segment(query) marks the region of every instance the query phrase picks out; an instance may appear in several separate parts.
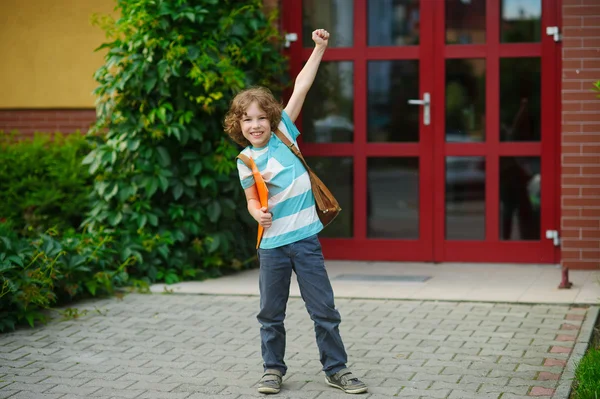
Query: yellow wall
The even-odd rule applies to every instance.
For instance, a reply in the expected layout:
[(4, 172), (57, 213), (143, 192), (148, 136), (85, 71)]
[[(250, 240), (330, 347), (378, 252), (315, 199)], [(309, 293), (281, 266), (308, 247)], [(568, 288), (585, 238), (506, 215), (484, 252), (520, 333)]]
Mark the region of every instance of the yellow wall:
[(95, 99), (92, 92), (97, 86), (92, 74), (102, 65), (104, 52), (94, 52), (95, 48), (106, 41), (104, 33), (99, 27), (91, 25), (90, 18), (93, 13), (112, 14), (116, 0), (0, 0), (0, 108), (89, 108), (95, 106)]

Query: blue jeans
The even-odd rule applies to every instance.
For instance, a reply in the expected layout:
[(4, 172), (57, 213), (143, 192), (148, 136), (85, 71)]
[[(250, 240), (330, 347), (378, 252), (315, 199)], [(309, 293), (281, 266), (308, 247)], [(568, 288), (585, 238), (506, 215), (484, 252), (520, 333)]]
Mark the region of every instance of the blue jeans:
[(261, 325), (261, 350), (265, 369), (277, 369), (285, 375), (287, 367), (284, 361), (286, 338), (284, 323), (289, 293), (292, 269), (296, 274), (301, 294), (308, 312), (313, 322), (323, 370), (327, 375), (331, 375), (346, 367), (347, 356), (338, 328), (341, 321), (340, 313), (335, 309), (333, 291), (325, 267), (319, 238), (315, 235), (294, 243), (272, 249), (258, 249), (260, 267), (259, 277), (260, 299), (260, 311), (256, 317)]

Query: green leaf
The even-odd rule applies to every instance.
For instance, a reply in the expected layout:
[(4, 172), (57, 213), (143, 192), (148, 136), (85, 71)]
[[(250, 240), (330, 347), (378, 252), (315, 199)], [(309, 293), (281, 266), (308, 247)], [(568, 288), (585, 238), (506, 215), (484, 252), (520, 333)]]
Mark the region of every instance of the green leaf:
[(156, 76), (152, 76), (145, 81), (144, 86), (146, 92), (149, 93), (150, 93), (155, 86), (157, 82), (157, 78)]
[(84, 284), (92, 296), (95, 296), (98, 285), (98, 283), (94, 280), (87, 280)]
[(123, 216), (121, 212), (115, 211), (111, 212), (110, 212), (108, 217), (108, 221), (111, 226), (116, 226), (121, 221)]
[(180, 280), (176, 273), (168, 273), (165, 277), (165, 283), (167, 284), (171, 284), (178, 283)]
[(107, 201), (114, 197), (118, 192), (118, 184), (115, 182), (110, 190), (110, 191), (107, 192), (104, 197)]
[(157, 251), (165, 260), (168, 259), (169, 255), (169, 249), (167, 245), (162, 245), (157, 248)]
[(163, 107), (162, 107), (157, 110), (157, 115), (162, 122), (165, 123), (166, 121), (166, 109)]
[(24, 315), (29, 325), (33, 328), (34, 326), (35, 318), (35, 314), (33, 313), (28, 313)]
[(215, 200), (210, 203), (207, 210), (207, 215), (209, 219), (212, 223), (215, 223), (219, 218), (221, 214), (221, 206), (219, 202)]
[(159, 78), (162, 80), (164, 80), (168, 66), (168, 62), (164, 59), (158, 63)]
[(196, 176), (197, 175), (201, 172), (202, 168), (203, 167), (201, 162), (196, 162), (192, 164), (191, 165), (191, 171), (192, 175)]
[(167, 191), (169, 184), (167, 177), (166, 177), (163, 175), (159, 175), (158, 180), (159, 178), (159, 185), (163, 193)]
[(148, 215), (147, 213), (148, 220), (150, 224), (151, 225), (156, 227), (157, 225), (158, 227), (158, 218), (155, 214), (149, 213)]
[(175, 200), (178, 200), (182, 195), (184, 190), (184, 186), (180, 183), (177, 183), (173, 189), (173, 195)]
[(102, 160), (102, 158), (98, 156), (96, 156), (91, 164), (89, 170), (89, 172), (92, 176), (98, 170), (101, 164)]
[(135, 151), (139, 148), (141, 141), (142, 140), (137, 139), (133, 140), (129, 140), (127, 143), (127, 147), (129, 151)]
[(82, 163), (83, 165), (87, 165), (92, 163), (96, 157), (96, 151), (92, 151), (83, 159)]
[(186, 176), (183, 180), (183, 181), (187, 186), (192, 187), (196, 186), (197, 182), (195, 178), (191, 176)]
[(151, 177), (150, 176), (147, 180), (146, 189), (148, 197), (152, 197), (157, 190), (158, 188), (158, 179)]
[(205, 188), (213, 182), (213, 178), (211, 176), (205, 175), (203, 176), (202, 176), (200, 180), (201, 186), (203, 188)]
[(191, 61), (195, 60), (199, 57), (200, 53), (200, 49), (198, 47), (194, 46), (189, 46), (188, 49), (188, 56)]
[(156, 149), (159, 156), (159, 161), (163, 167), (168, 167), (171, 163), (171, 159), (169, 154), (166, 148), (160, 146), (156, 148)]
[(12, 255), (7, 257), (7, 260), (20, 266), (23, 267), (24, 265), (23, 261), (21, 257), (14, 255)]
[(215, 252), (219, 247), (220, 245), (220, 237), (218, 236), (214, 236), (210, 239), (208, 247), (208, 252), (211, 253)]
[(146, 224), (148, 219), (147, 215), (143, 214), (139, 216), (138, 221), (138, 228), (143, 228)]

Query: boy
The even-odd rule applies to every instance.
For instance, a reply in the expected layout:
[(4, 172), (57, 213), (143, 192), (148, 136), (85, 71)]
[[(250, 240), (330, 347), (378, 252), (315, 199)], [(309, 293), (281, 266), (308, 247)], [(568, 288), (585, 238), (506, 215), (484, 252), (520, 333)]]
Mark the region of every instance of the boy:
[(258, 250), (259, 264), (260, 311), (257, 318), (261, 325), (260, 333), (264, 372), (258, 387), (259, 393), (278, 393), (287, 368), (284, 359), (286, 335), (284, 321), (292, 270), (296, 273), (302, 297), (315, 326), (316, 339), (327, 384), (349, 393), (362, 393), (367, 391), (367, 386), (352, 375), (346, 367), (347, 357), (339, 331), (340, 315), (335, 308), (333, 292), (325, 267), (320, 244), (317, 235), (324, 228), (316, 213), (315, 203), (308, 174), (301, 162), (271, 130), (278, 128), (295, 144), (300, 133), (294, 123), (300, 112), (307, 93), (311, 86), (328, 43), (329, 33), (321, 28), (312, 33), (315, 48), (306, 64), (296, 78), (293, 93), (284, 111), (267, 88), (254, 88), (243, 91), (236, 96), (225, 119), (225, 131), (239, 144), (246, 147), (241, 153), (254, 160), (269, 189), (268, 207), (261, 207), (251, 170), (238, 159), (238, 169), (242, 186), (245, 190), (248, 211), (265, 230)]

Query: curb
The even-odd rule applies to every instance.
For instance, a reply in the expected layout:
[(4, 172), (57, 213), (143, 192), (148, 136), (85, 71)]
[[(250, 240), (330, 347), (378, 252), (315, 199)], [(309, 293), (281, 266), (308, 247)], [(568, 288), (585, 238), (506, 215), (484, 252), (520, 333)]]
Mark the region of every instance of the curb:
[(566, 364), (565, 369), (560, 378), (558, 386), (552, 398), (555, 399), (568, 399), (571, 393), (575, 370), (579, 362), (586, 352), (588, 348), (600, 311), (600, 306), (589, 306), (586, 317), (576, 341), (572, 352)]

